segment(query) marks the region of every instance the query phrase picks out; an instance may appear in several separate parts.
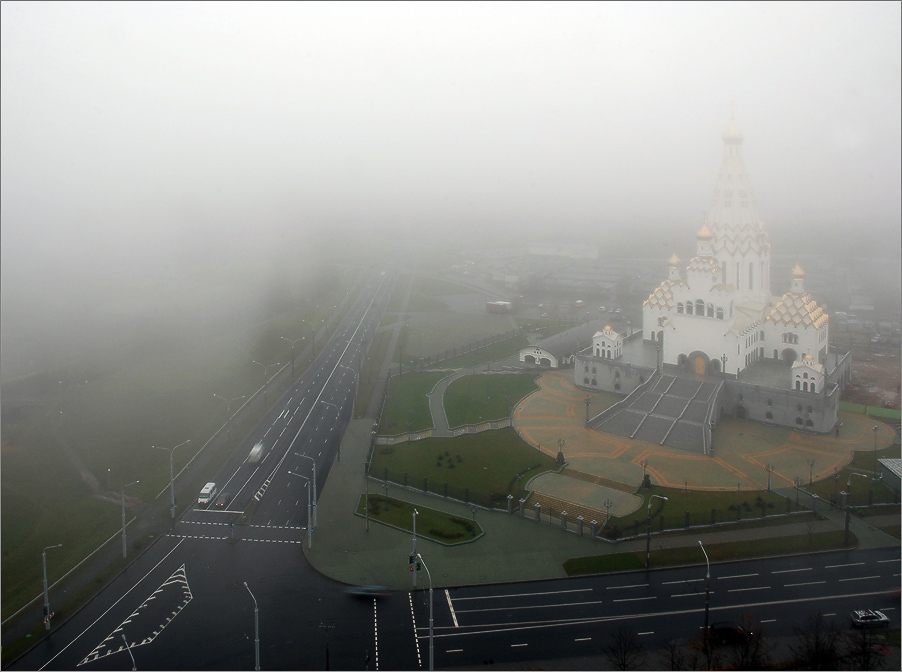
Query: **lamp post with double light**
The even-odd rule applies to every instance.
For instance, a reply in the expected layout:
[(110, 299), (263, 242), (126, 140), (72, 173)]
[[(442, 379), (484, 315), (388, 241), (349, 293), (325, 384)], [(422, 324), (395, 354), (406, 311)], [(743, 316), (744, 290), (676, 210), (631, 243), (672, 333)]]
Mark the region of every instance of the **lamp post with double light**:
[(306, 459), (310, 459), (312, 463), (312, 468), (313, 500), (313, 510), (312, 526), (315, 527), (317, 523), (317, 506), (316, 499), (317, 495), (316, 484), (316, 463), (313, 458), (299, 453), (295, 453), (296, 456)]
[(295, 343), (305, 340), (305, 337), (293, 340), (285, 337), (279, 337), (283, 340), (288, 341), (291, 345), (291, 364), (292, 368), (291, 371), (292, 379), (294, 379), (295, 373)]
[(878, 429), (879, 429), (877, 425), (873, 425), (872, 430), (874, 433), (874, 474), (876, 479), (878, 474), (877, 443), (877, 439)]
[(228, 439), (230, 442), (231, 436), (231, 428), (232, 422), (231, 407), (231, 403), (245, 398), (246, 395), (231, 399), (227, 399), (215, 393), (214, 392), (213, 396), (219, 398), (227, 403), (227, 427)]
[(44, 604), (43, 608), (44, 612), (44, 622), (46, 630), (50, 630), (50, 623), (52, 616), (49, 605), (49, 598), (47, 572), (46, 551), (50, 549), (63, 547), (61, 543), (56, 545), (45, 547), (42, 552), (43, 582)]
[(174, 519), (175, 515), (176, 503), (174, 493), (174, 481), (173, 458), (174, 450), (177, 448), (191, 442), (188, 440), (172, 448), (168, 448), (159, 446), (152, 446), (152, 448), (165, 450), (169, 452), (170, 458), (170, 482), (171, 504), (171, 518)]
[(268, 391), (268, 369), (275, 366), (281, 366), (281, 363), (274, 363), (269, 365), (265, 365), (255, 360), (251, 362), (258, 365), (262, 367), (264, 371), (264, 404), (266, 404)]
[(312, 523), (311, 510), (310, 479), (307, 477), (289, 470), (288, 474), (302, 478), (306, 481), (305, 486), (307, 488), (308, 496), (308, 508), (307, 528), (308, 549), (312, 548), (312, 539), (314, 526)]

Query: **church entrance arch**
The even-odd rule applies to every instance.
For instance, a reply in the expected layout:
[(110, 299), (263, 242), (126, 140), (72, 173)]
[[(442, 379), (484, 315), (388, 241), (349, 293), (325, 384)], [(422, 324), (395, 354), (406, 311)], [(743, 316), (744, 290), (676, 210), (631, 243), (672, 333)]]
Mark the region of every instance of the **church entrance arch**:
[(551, 360), (543, 357), (539, 361), (539, 365), (547, 367), (551, 367)]
[(794, 349), (790, 348), (787, 348), (782, 351), (781, 357), (783, 361), (786, 365), (791, 367), (798, 357), (798, 355)]
[(536, 358), (532, 355), (525, 355), (523, 360), (527, 363), (535, 364), (536, 362)]
[(690, 354), (688, 360), (692, 371), (697, 375), (706, 375), (709, 365), (709, 359), (706, 354), (697, 351)]

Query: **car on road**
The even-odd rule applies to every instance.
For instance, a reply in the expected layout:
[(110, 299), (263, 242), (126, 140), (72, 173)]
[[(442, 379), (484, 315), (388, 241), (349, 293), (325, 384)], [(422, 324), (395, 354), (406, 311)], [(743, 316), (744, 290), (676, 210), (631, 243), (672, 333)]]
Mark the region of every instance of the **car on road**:
[(209, 505), (214, 498), (217, 492), (216, 482), (208, 482), (203, 488), (198, 496), (197, 503), (203, 505)]
[(349, 586), (344, 590), (347, 594), (359, 597), (387, 597), (391, 595), (391, 590), (385, 586), (375, 585), (365, 585), (361, 586)]
[(874, 610), (856, 610), (851, 612), (851, 623), (853, 627), (861, 629), (887, 627), (889, 626), (890, 620), (883, 612)]
[(740, 625), (732, 622), (719, 622), (709, 626), (708, 633), (709, 641), (715, 645), (736, 645), (741, 644), (753, 637), (751, 633)]
[(232, 495), (228, 492), (224, 492), (217, 498), (214, 505), (218, 508), (225, 509), (231, 501)]

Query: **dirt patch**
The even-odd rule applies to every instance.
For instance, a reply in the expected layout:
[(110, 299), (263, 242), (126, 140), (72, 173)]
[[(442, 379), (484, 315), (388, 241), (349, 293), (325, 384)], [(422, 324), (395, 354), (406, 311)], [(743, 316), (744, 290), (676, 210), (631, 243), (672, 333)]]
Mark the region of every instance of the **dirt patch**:
[(843, 391), (842, 399), (849, 402), (887, 408), (900, 408), (900, 384), (902, 384), (902, 370), (900, 370), (900, 354), (896, 352), (872, 352), (869, 358), (867, 351), (855, 349), (853, 353), (852, 368), (852, 381)]

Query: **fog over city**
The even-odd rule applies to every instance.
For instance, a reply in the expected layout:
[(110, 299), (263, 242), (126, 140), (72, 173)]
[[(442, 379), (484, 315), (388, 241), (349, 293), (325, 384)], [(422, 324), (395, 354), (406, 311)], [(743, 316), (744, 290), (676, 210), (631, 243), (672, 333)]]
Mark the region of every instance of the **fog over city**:
[(402, 249), (409, 244), (524, 245), (529, 239), (585, 243), (663, 259), (692, 240), (712, 193), (723, 150), (721, 136), (733, 118), (745, 137), (743, 156), (775, 252), (898, 256), (900, 247), (900, 99), (900, 5), (896, 3), (430, 4), (336, 3), (60, 4), (2, 3), (2, 321), (4, 378), (38, 365), (19, 349), (55, 350), (46, 333), (64, 335), (115, 287), (132, 292), (174, 275), (240, 285), (241, 275), (264, 284), (280, 272), (295, 280), (337, 243), (358, 254), (373, 242)]

